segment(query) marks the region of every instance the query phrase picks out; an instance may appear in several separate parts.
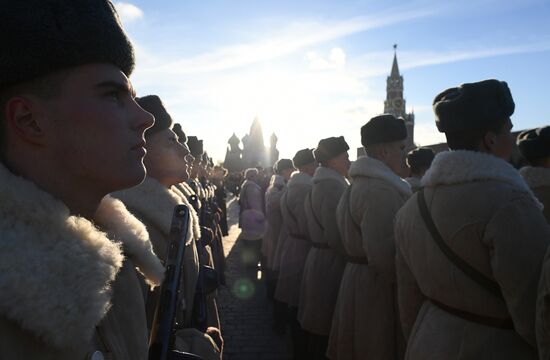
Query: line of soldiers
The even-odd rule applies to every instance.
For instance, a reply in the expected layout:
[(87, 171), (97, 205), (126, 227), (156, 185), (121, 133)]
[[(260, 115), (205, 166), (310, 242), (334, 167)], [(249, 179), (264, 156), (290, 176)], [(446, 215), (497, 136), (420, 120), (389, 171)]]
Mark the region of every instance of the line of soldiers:
[[(531, 165), (518, 171), (509, 163), (514, 144), (511, 118), (515, 105), (507, 84), (497, 80), (485, 80), (448, 89), (436, 96), (433, 105), (438, 131), (445, 133), (450, 150), (435, 155), (431, 149), (419, 148), (406, 155), (405, 144), (407, 133), (404, 121), (388, 114), (373, 117), (360, 129), (361, 141), (367, 154), (350, 164), (347, 152), (350, 148), (342, 136), (322, 139), (315, 150), (301, 149), (292, 160), (284, 159), (276, 163), (272, 189), (266, 193), (266, 230), (264, 234), (266, 263), (271, 278), (276, 309), (277, 301), (284, 304), (292, 335), (295, 359), (550, 359), (550, 319), (549, 315), (550, 261), (547, 251), (550, 241), (550, 126), (521, 133), (518, 139), (519, 149)], [(405, 159), (411, 170), (407, 178), (403, 171)], [(274, 321), (282, 317), (276, 311)], [(255, 236), (261, 238), (260, 228)]]
[[(181, 128), (173, 127), (172, 119), (157, 95), (137, 97), (128, 78), (134, 69), (133, 47), (123, 30), (113, 4), (105, 0), (60, 1), (54, 0), (27, 0), (1, 3), (0, 38), (5, 48), (0, 58), (0, 262), (0, 359), (107, 359), (120, 360), (159, 359), (149, 352), (149, 336), (160, 308), (174, 307), (174, 314), (165, 343), (175, 352), (162, 359), (220, 359), (223, 347), (216, 302), (216, 286), (224, 281), (224, 256), (221, 242), (224, 213), (216, 201), (224, 203), (223, 196), (209, 180), (219, 181), (223, 168), (213, 174), (212, 160), (203, 151), (201, 141), (194, 137), (186, 137)], [(171, 250), (171, 221), (175, 207), (184, 204), (189, 210), (188, 231), (180, 236), (185, 249), (181, 279), (164, 279), (166, 262)], [(168, 304), (160, 301), (159, 286), (164, 280), (176, 284), (176, 302)]]
[[(184, 339), (188, 332), (198, 330), (217, 340), (215, 345), (197, 342), (197, 346), (185, 345), (185, 340), (178, 346), (179, 350), (198, 354), (205, 358), (219, 358), (222, 343), (219, 331), (220, 326), (216, 300), (216, 289), (219, 283), (224, 283), (224, 255), (221, 241), (222, 233), (219, 223), (224, 215), (215, 201), (215, 186), (210, 183), (208, 179), (213, 163), (203, 148), (202, 141), (193, 136), (187, 137), (181, 127), (173, 125), (172, 119), (158, 96), (150, 95), (136, 99), (137, 104), (155, 117), (155, 124), (145, 132), (147, 154), (144, 159), (147, 176), (138, 186), (112, 193), (112, 196), (122, 201), (129, 211), (146, 226), (155, 253), (165, 263), (168, 252), (171, 214), (175, 206), (181, 204), (187, 205), (191, 214), (191, 223), (183, 266), (184, 277), (180, 289), (182, 296), (178, 322), (189, 329), (178, 332)], [(157, 291), (147, 295), (147, 321), (150, 330), (159, 299)]]

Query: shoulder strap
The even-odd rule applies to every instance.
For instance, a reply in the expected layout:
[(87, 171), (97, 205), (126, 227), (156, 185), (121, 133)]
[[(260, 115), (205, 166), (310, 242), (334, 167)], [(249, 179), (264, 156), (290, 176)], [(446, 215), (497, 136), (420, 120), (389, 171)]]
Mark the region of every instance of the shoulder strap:
[(347, 190), (346, 189), (347, 193), (348, 210), (350, 219), (356, 230), (360, 235), (361, 233), (361, 228), (354, 218), (353, 215), (351, 207), (351, 193), (353, 184), (351, 184)]
[(487, 277), (462, 259), (446, 244), (434, 223), (426, 203), (424, 195), (424, 189), (420, 189), (417, 196), (420, 213), (433, 239), (449, 261), (459, 268), (468, 278), (476, 283), (499, 298), (503, 298), (500, 286), (497, 282)]
[(313, 217), (317, 225), (320, 227), (323, 232), (324, 230), (324, 228), (315, 213), (314, 206), (313, 208), (312, 195), (313, 189), (312, 189), (307, 196), (309, 197), (309, 206), (310, 206)]

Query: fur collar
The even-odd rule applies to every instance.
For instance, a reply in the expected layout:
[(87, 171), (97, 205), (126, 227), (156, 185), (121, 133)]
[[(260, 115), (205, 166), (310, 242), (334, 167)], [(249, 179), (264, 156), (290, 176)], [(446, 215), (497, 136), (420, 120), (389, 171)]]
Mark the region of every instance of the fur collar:
[(246, 179), (242, 184), (241, 187), (241, 191), (246, 187), (250, 186), (259, 188), (260, 189), (261, 189), (259, 185), (255, 182), (251, 180)]
[(268, 198), (274, 194), (278, 193), (281, 194), (283, 193), (286, 187), (286, 183), (285, 182), (284, 177), (283, 177), (279, 175), (273, 175), (271, 179), (270, 180), (270, 184), (265, 193), (265, 204), (269, 203), (268, 202)]
[(372, 157), (363, 156), (360, 157), (351, 165), (349, 174), (353, 179), (357, 177), (368, 177), (380, 179), (385, 181), (392, 185), (398, 192), (404, 195), (410, 195), (412, 194), (410, 186), (407, 182), (394, 173), (386, 164), (379, 160)]
[(319, 166), (315, 171), (314, 175), (312, 179), (313, 183), (318, 183), (322, 181), (330, 179), (338, 181), (346, 185), (350, 185), (347, 179), (331, 168)]
[(284, 187), (285, 185), (285, 181), (283, 176), (275, 174), (274, 176), (273, 174), (270, 180), (270, 187)]
[(404, 180), (408, 182), (411, 188), (412, 189), (416, 189), (421, 188), (421, 179), (416, 177), (408, 177)]
[(127, 207), (138, 212), (157, 227), (164, 235), (168, 235), (170, 231), (171, 220), (173, 215), (174, 207), (180, 204), (186, 204), (190, 209), (191, 219), (194, 225), (189, 227), (189, 231), (186, 243), (187, 244), (193, 239), (197, 232), (200, 234), (200, 228), (194, 229), (199, 225), (194, 223), (193, 218), (194, 211), (187, 201), (184, 196), (178, 194), (174, 191), (174, 187), (168, 189), (156, 180), (150, 177), (146, 177), (146, 179), (139, 185), (135, 187), (114, 193), (113, 195), (125, 203)]
[(193, 233), (194, 239), (197, 240), (201, 237), (200, 231), (200, 224), (198, 214), (190, 203), (187, 197), (188, 196), (185, 191), (186, 187), (183, 187), (184, 191), (182, 191), (177, 185), (170, 187), (170, 191), (179, 197), (180, 203), (186, 205), (189, 209), (190, 213), (191, 225)]
[(194, 191), (191, 188), (187, 183), (186, 184), (185, 182), (174, 185), (175, 189), (176, 188), (184, 194), (184, 195), (189, 196), (194, 195)]
[(303, 185), (307, 185), (311, 186), (312, 184), (312, 176), (306, 173), (302, 172), (294, 172), (291, 176), (290, 180), (289, 178), (288, 186)]
[(520, 174), (526, 182), (532, 189), (540, 187), (546, 187), (550, 186), (550, 169), (546, 168), (538, 167), (527, 166), (520, 169)]
[(95, 221), (99, 224), (101, 228), (106, 230), (112, 240), (122, 242), (124, 254), (130, 258), (139, 271), (144, 277), (147, 284), (152, 288), (161, 284), (164, 277), (165, 269), (153, 250), (145, 225), (129, 212), (121, 201), (107, 195), (103, 200), (95, 216)]
[(150, 244), (146, 244), (148, 238), (143, 226), (139, 226), (137, 220), (129, 215), (121, 204), (107, 197), (101, 204), (97, 212), (97, 221), (110, 235), (100, 230), (90, 221), (82, 217), (71, 215), (68, 208), (60, 201), (40, 189), (33, 183), (9, 172), (4, 166), (0, 164), (0, 294), (0, 314), (16, 322), (24, 329), (33, 333), (47, 343), (60, 348), (82, 347), (91, 338), (95, 327), (110, 308), (111, 285), (124, 260), (121, 245), (112, 239), (121, 241), (130, 254), (138, 254), (140, 265), (149, 265), (144, 253), (150, 250)]
[(197, 196), (201, 199), (205, 198), (205, 194), (204, 190), (202, 186), (198, 180), (193, 178), (189, 178), (187, 181), (187, 184)]
[(454, 151), (447, 151), (437, 154), (431, 166), (425, 174), (421, 181), (421, 185), (429, 187), (444, 184), (457, 184), (476, 181), (480, 181), (493, 180), (503, 182), (513, 186), (520, 191), (529, 194), (539, 205), (542, 209), (542, 204), (538, 201), (526, 183), (515, 168), (507, 162), (493, 155), (480, 152), (460, 150)]

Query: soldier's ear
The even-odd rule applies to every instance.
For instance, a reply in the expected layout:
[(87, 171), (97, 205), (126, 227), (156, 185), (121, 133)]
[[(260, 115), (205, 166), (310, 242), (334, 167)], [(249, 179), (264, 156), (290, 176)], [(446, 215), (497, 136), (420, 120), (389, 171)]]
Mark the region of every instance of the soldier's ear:
[(15, 96), (6, 101), (4, 116), (6, 121), (6, 125), (12, 134), (27, 142), (38, 145), (44, 143), (43, 112), (39, 104), (31, 98), (23, 96)]
[(483, 137), (483, 146), (491, 153), (497, 140), (497, 136), (494, 132), (490, 131), (488, 131)]

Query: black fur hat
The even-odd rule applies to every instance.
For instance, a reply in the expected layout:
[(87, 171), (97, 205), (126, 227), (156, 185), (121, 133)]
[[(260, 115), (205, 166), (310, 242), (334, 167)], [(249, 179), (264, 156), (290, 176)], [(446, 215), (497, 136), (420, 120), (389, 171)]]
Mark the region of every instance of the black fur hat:
[(178, 142), (180, 142), (182, 144), (186, 144), (187, 142), (187, 137), (179, 123), (175, 123), (172, 128), (172, 130), (178, 137)]
[(349, 146), (346, 142), (343, 136), (338, 137), (331, 137), (320, 140), (317, 148), (313, 152), (316, 161), (321, 162), (326, 161), (335, 157), (349, 150)]
[(440, 132), (449, 133), (460, 131), (483, 129), (489, 124), (499, 120), (508, 118), (514, 113), (515, 105), (511, 93), (506, 82), (491, 79), (473, 83), (467, 83), (444, 91), (435, 97), (433, 104), (434, 112), (436, 116), (436, 126)]
[(147, 95), (147, 96), (136, 98), (136, 102), (146, 111), (150, 113), (155, 117), (155, 121), (154, 125), (150, 128), (146, 130), (145, 135), (147, 137), (153, 134), (158, 132), (172, 127), (172, 118), (166, 110), (160, 98), (156, 95)]
[(187, 139), (187, 144), (190, 150), (191, 154), (192, 155), (196, 158), (202, 155), (204, 151), (203, 150), (203, 145), (202, 140), (197, 140), (199, 139), (195, 136), (188, 136)]
[(393, 115), (389, 114), (381, 114), (383, 115), (376, 116), (370, 119), (361, 129), (361, 142), (364, 147), (375, 144), (384, 143), (407, 139), (407, 131), (405, 123), (402, 118), (397, 118)]
[(522, 155), (530, 162), (550, 156), (550, 126), (546, 126), (541, 128), (525, 131), (520, 134), (517, 139), (517, 144)]
[(408, 153), (406, 160), (407, 164), (411, 169), (414, 172), (422, 168), (429, 168), (435, 156), (434, 152), (431, 148), (425, 147), (421, 147), (413, 150)]
[(134, 54), (132, 45), (123, 30), (112, 2), (104, 0), (81, 0), (75, 1), (53, 0), (19, 0), (17, 1), (2, 1), (0, 15), (0, 39), (3, 49), (0, 53), (0, 90), (62, 70), (77, 66), (94, 63), (108, 63), (117, 66), (129, 77), (134, 67)]
[(294, 167), (298, 168), (311, 163), (315, 162), (315, 159), (313, 155), (313, 150), (308, 148), (306, 148), (298, 151), (292, 160), (294, 165)]
[(288, 159), (280, 159), (274, 164), (273, 169), (275, 173), (276, 174), (281, 175), (284, 170), (289, 169), (294, 169), (294, 166), (292, 160)]

